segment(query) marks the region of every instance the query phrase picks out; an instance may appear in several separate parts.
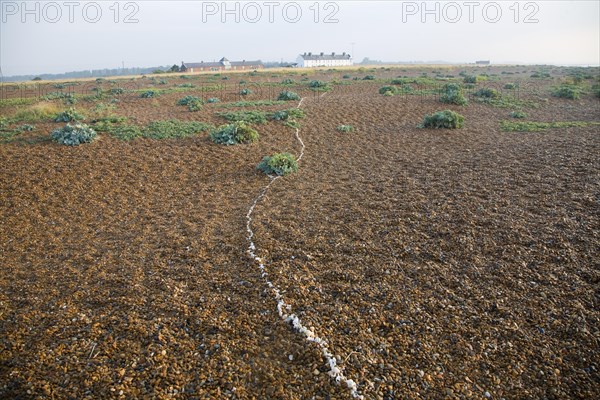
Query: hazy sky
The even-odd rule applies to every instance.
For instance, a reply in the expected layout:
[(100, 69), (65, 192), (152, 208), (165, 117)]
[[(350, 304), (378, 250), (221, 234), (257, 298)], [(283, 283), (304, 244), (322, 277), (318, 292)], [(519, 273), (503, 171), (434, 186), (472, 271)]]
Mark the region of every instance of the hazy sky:
[(44, 1), (0, 0), (0, 66), (4, 75), (55, 73), (87, 69), (116, 68), (122, 65), (143, 67), (188, 62), (213, 61), (225, 56), (232, 60), (292, 61), (302, 52), (352, 52), (356, 62), (366, 58), (388, 61), (428, 61), (471, 62), (482, 59), (498, 63), (529, 63), (598, 65), (600, 61), (600, 1), (366, 1), (139, 1)]

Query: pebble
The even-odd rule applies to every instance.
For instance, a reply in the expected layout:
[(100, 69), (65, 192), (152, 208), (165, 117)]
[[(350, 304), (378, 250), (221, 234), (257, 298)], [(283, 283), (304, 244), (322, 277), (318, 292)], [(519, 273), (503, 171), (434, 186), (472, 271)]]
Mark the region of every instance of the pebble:
[(313, 375), (317, 376), (321, 373), (320, 372), (319, 370), (315, 368), (313, 371)]

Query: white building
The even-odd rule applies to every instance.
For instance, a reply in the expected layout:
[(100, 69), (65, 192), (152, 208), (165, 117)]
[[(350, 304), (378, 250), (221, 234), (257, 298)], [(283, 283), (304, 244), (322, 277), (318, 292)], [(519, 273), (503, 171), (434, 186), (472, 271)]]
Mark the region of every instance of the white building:
[(346, 54), (345, 52), (341, 54), (332, 53), (330, 54), (325, 54), (322, 52), (319, 54), (313, 54), (309, 52), (299, 55), (297, 59), (297, 63), (298, 67), (326, 67), (349, 66), (354, 65), (350, 54)]

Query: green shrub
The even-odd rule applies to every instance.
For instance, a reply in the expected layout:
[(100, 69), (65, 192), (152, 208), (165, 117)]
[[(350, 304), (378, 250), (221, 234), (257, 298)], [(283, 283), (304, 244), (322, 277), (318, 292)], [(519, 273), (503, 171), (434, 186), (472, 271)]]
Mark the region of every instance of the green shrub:
[(277, 100), (288, 101), (296, 100), (300, 100), (300, 96), (296, 93), (291, 91), (283, 91), (285, 92), (281, 92), (278, 97)]
[(592, 86), (592, 91), (595, 97), (596, 97), (600, 98), (600, 84), (596, 84)]
[(571, 99), (575, 100), (580, 98), (581, 89), (573, 85), (564, 84), (559, 86), (552, 89), (551, 95), (555, 97)]
[(194, 102), (200, 101), (202, 100), (198, 97), (189, 95), (182, 98), (177, 101), (177, 105), (186, 106)]
[(384, 86), (379, 89), (379, 94), (385, 95), (388, 96), (397, 94), (399, 92), (397, 87), (395, 86)]
[(273, 175), (284, 176), (290, 173), (297, 172), (298, 168), (297, 162), (293, 155), (286, 153), (277, 153), (270, 156), (265, 156), (256, 168), (262, 171), (269, 175)]
[(348, 133), (353, 131), (354, 129), (352, 125), (339, 125), (338, 127), (337, 125), (337, 130), (341, 132)]
[(443, 93), (439, 100), (443, 103), (447, 103), (451, 104), (464, 105), (468, 104), (468, 102), (464, 96), (462, 92), (462, 88), (457, 84), (452, 83), (444, 85), (443, 89)]
[(177, 87), (182, 88), (194, 88), (195, 86), (191, 83), (185, 83), (177, 85)]
[(289, 79), (285, 79), (280, 82), (284, 85), (290, 85), (294, 84), (294, 81), (293, 80), (288, 78)]
[(149, 90), (141, 93), (140, 96), (142, 98), (153, 98), (157, 96), (158, 96), (158, 92), (153, 90)]
[(456, 112), (449, 110), (439, 111), (431, 115), (426, 115), (422, 123), (417, 127), (421, 128), (450, 129), (455, 129), (462, 128), (464, 124), (464, 117)]
[(241, 121), (252, 124), (263, 124), (267, 122), (267, 113), (260, 111), (256, 111), (234, 111), (221, 113), (217, 113), (217, 115), (222, 117), (230, 122), (234, 122)]
[(497, 99), (501, 97), (500, 93), (496, 90), (491, 88), (481, 88), (474, 93), (474, 96), (485, 99)]
[(375, 80), (375, 76), (371, 75), (365, 75), (367, 76), (363, 77), (363, 80)]
[(469, 83), (473, 84), (477, 83), (478, 77), (473, 75), (465, 75), (463, 79), (464, 84), (465, 83)]
[(509, 90), (513, 90), (517, 88), (518, 86), (517, 84), (513, 83), (507, 83), (504, 85), (504, 89)]
[(527, 115), (525, 112), (521, 111), (514, 111), (510, 113), (510, 115), (511, 117), (517, 119), (522, 119), (527, 117)]
[(292, 119), (302, 119), (305, 115), (303, 110), (298, 108), (292, 108), (290, 109), (277, 111), (271, 114), (270, 117), (272, 120), (279, 121), (286, 121)]
[(240, 90), (239, 94), (243, 96), (246, 96), (252, 93), (253, 92), (249, 89), (245, 88), (245, 89)]
[(72, 125), (68, 124), (61, 128), (55, 129), (51, 134), (51, 139), (58, 143), (65, 145), (74, 146), (93, 141), (97, 135), (93, 129), (86, 125), (77, 123), (78, 124)]
[(212, 97), (214, 98), (209, 98), (207, 99), (207, 103), (216, 103), (220, 101), (218, 98)]
[(341, 77), (344, 79), (350, 79), (351, 77), (352, 76), (346, 74)]
[(55, 117), (54, 121), (57, 122), (66, 122), (81, 121), (85, 119), (85, 117), (77, 112), (75, 109), (71, 108), (69, 109), (64, 111), (60, 113)]
[(221, 126), (212, 131), (209, 135), (210, 138), (214, 143), (228, 145), (232, 145), (255, 142), (258, 140), (259, 136), (257, 131), (242, 121), (239, 121), (232, 124), (224, 125)]
[(118, 95), (126, 93), (124, 88), (113, 88), (109, 90), (112, 95)]

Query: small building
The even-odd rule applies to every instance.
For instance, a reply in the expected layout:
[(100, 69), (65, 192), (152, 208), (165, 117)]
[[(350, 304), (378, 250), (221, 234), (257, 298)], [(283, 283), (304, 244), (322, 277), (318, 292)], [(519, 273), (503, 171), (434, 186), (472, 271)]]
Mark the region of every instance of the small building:
[(349, 66), (354, 65), (350, 54), (345, 53), (337, 54), (334, 51), (330, 54), (325, 54), (322, 52), (318, 54), (309, 53), (300, 54), (297, 59), (297, 63), (298, 67), (302, 67), (306, 68), (311, 67), (328, 67)]
[(249, 61), (244, 60), (240, 61), (230, 61), (224, 57), (217, 62), (212, 62), (188, 63), (182, 62), (181, 69), (180, 67), (181, 72), (187, 72), (191, 73), (205, 71), (213, 71), (236, 70), (250, 70), (263, 69), (264, 66), (261, 60)]
[(476, 61), (475, 64), (478, 65), (490, 65), (490, 61), (488, 60), (479, 60), (481, 61)]

